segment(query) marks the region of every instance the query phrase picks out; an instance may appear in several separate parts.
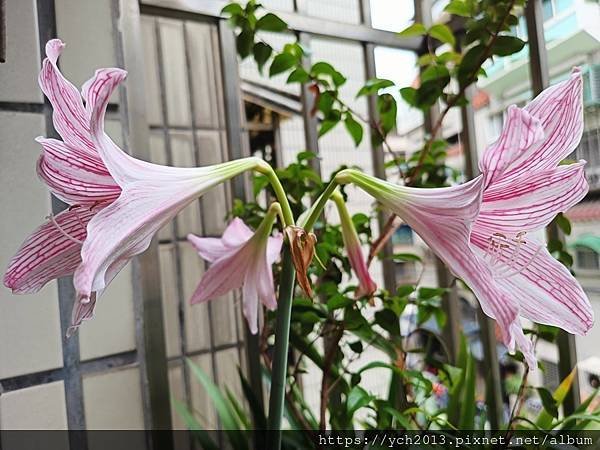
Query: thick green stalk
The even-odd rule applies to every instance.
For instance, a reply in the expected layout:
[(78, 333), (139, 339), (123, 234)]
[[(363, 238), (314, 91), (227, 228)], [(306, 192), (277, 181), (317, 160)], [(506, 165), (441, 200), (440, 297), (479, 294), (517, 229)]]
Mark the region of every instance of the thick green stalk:
[(308, 215), (304, 223), (300, 224), (307, 232), (311, 231), (316, 221), (320, 215), (327, 202), (331, 196), (334, 192), (338, 185), (337, 181), (334, 179), (326, 188), (325, 190), (313, 205), (309, 211)]
[(268, 163), (264, 162), (264, 164), (260, 164), (254, 169), (267, 177), (275, 193), (277, 199), (281, 206), (284, 222), (284, 226), (291, 226), (295, 223), (292, 211), (288, 201), (287, 196), (280, 181), (272, 167)]
[(274, 355), (272, 363), (271, 383), (268, 422), (267, 450), (281, 450), (281, 427), (284, 405), (289, 342), (290, 325), (295, 276), (295, 270), (293, 264), (289, 245), (287, 243), (283, 248), (282, 263), (282, 270), (280, 275), (279, 294), (276, 321)]

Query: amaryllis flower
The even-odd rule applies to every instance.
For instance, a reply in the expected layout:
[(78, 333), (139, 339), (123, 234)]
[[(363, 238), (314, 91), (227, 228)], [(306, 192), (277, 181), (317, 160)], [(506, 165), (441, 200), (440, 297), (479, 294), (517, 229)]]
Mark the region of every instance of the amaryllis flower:
[(63, 141), (40, 137), (36, 139), (43, 146), (43, 152), (38, 161), (37, 172), (53, 194), (70, 205), (70, 208), (54, 216), (49, 216), (48, 221), (35, 230), (26, 240), (10, 262), (4, 277), (4, 284), (18, 294), (36, 292), (50, 280), (72, 274), (81, 261), (80, 253), (82, 244), (87, 234), (86, 227), (93, 216), (120, 195), (121, 189), (112, 177), (103, 162), (93, 141), (82, 97), (77, 88), (64, 78), (57, 66), (57, 59), (65, 46), (59, 39), (53, 39), (46, 44), (46, 54), (39, 77), (39, 84), (53, 107), (53, 122)]
[(569, 79), (546, 90), (523, 109), (509, 107), (505, 126), (499, 140), (488, 148), (480, 164), (482, 175), (463, 185), (446, 188), (423, 189), (400, 186), (354, 171), (341, 172), (337, 179), (341, 182), (354, 182), (404, 219), (438, 255), (456, 276), (462, 279), (472, 289), (486, 314), (497, 320), (505, 344), (510, 350), (517, 344), (526, 357), (530, 367), (536, 366), (531, 340), (524, 336), (519, 319), (520, 315), (535, 322), (558, 326), (573, 334), (585, 334), (593, 324), (593, 312), (584, 291), (569, 270), (551, 256), (544, 244), (530, 234), (546, 227), (558, 213), (566, 211), (584, 197), (588, 189), (584, 174), (584, 161), (567, 165), (558, 165), (579, 143), (583, 129), (582, 82), (579, 70), (575, 69)]
[(240, 218), (234, 218), (220, 238), (204, 238), (190, 234), (187, 239), (196, 249), (202, 258), (211, 263), (210, 267), (204, 274), (191, 300), (192, 304), (208, 301), (221, 296), (234, 289), (242, 288), (243, 302), (243, 312), (251, 332), (256, 335), (258, 328), (259, 301), (271, 311), (277, 307), (272, 270), (272, 266), (279, 258), (283, 241), (283, 235), (269, 236), (277, 213), (271, 209), (255, 233)]
[(343, 240), (351, 266), (359, 281), (359, 285), (356, 294), (356, 298), (367, 297), (371, 297), (377, 289), (377, 285), (370, 276), (366, 262), (362, 250), (360, 241), (353, 223), (343, 198), (339, 192), (335, 191), (332, 198), (336, 205), (340, 219)]
[(16, 292), (33, 292), (53, 278), (74, 274), (74, 284), (77, 294), (73, 315), (73, 328), (92, 316), (97, 292), (105, 288), (132, 257), (144, 251), (149, 245), (154, 234), (188, 204), (212, 187), (244, 171), (266, 163), (256, 158), (248, 158), (207, 167), (193, 168), (178, 168), (161, 166), (132, 158), (121, 150), (104, 132), (104, 117), (110, 96), (127, 73), (120, 69), (99, 69), (93, 78), (84, 84), (81, 95), (57, 70), (56, 61), (64, 45), (58, 40), (52, 40), (46, 45), (47, 56), (40, 77), (40, 84), (54, 107), (53, 121), (64, 141), (40, 139), (45, 152), (38, 165), (38, 172), (54, 194), (73, 206), (36, 230), (26, 241), (10, 263), (4, 279), (5, 284)]

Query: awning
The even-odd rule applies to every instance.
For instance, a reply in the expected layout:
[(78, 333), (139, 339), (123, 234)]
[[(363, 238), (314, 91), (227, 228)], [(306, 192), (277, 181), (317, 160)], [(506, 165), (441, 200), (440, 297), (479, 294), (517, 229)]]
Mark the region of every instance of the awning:
[(576, 246), (589, 248), (600, 255), (600, 236), (590, 235), (592, 234), (587, 234), (579, 237), (573, 242), (569, 245), (572, 247), (576, 247)]
[(244, 100), (255, 104), (275, 112), (280, 115), (286, 117), (290, 117), (296, 114), (301, 114), (302, 108), (300, 97), (294, 94), (268, 86), (263, 85), (247, 80), (241, 80), (241, 86), (242, 96)]
[(578, 204), (571, 208), (565, 214), (568, 219), (574, 222), (600, 221), (600, 201), (586, 201)]

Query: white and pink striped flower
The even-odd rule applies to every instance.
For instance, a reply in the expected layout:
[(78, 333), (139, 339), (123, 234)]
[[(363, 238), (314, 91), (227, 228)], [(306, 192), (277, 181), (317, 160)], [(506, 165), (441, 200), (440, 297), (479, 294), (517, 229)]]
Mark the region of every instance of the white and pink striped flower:
[(363, 253), (360, 241), (355, 228), (351, 217), (341, 194), (337, 190), (332, 194), (332, 198), (336, 205), (340, 219), (343, 240), (347, 253), (350, 264), (358, 280), (358, 287), (355, 293), (356, 298), (366, 297), (370, 299), (377, 289), (377, 285), (370, 275)]
[(254, 233), (240, 218), (234, 218), (224, 232), (221, 238), (199, 237), (192, 234), (188, 235), (188, 240), (195, 248), (203, 259), (211, 263), (210, 267), (205, 273), (191, 299), (192, 304), (205, 302), (219, 297), (235, 289), (242, 288), (243, 302), (243, 312), (250, 330), (254, 334), (258, 333), (259, 302), (272, 311), (277, 307), (272, 269), (272, 265), (279, 259), (284, 237), (280, 234), (270, 237), (272, 226), (276, 218), (278, 206), (269, 211), (258, 229)]
[(524, 336), (519, 320), (521, 316), (536, 322), (557, 326), (575, 334), (584, 335), (593, 324), (593, 311), (585, 293), (570, 271), (551, 256), (544, 244), (531, 235), (549, 224), (558, 213), (568, 210), (586, 195), (588, 187), (584, 174), (584, 161), (567, 165), (558, 164), (578, 146), (583, 130), (582, 83), (580, 71), (575, 68), (569, 79), (546, 90), (523, 109), (509, 107), (504, 129), (498, 141), (488, 148), (480, 163), (482, 175), (463, 185), (446, 188), (423, 189), (400, 186), (353, 171), (341, 171), (337, 178), (341, 182), (354, 182), (404, 219), (445, 263), (455, 275), (468, 285), (477, 297), (485, 313), (496, 320), (502, 333), (502, 340), (510, 350), (517, 345), (527, 358), (530, 368), (536, 365), (531, 341)]
[(44, 149), (38, 165), (38, 173), (55, 195), (72, 206), (59, 214), (33, 232), (10, 262), (3, 283), (17, 293), (34, 292), (54, 278), (74, 274), (74, 284), (77, 294), (73, 311), (73, 328), (79, 326), (83, 320), (91, 318), (96, 300), (96, 293), (103, 290), (132, 257), (147, 249), (154, 234), (188, 204), (212, 187), (242, 172), (266, 163), (256, 158), (248, 158), (207, 167), (191, 168), (166, 167), (135, 159), (123, 152), (104, 132), (104, 117), (110, 96), (127, 74), (121, 69), (99, 69), (93, 78), (84, 84), (81, 95), (62, 75), (55, 64), (64, 46), (59, 39), (48, 41), (40, 82), (42, 89), (52, 104), (54, 125), (64, 140), (39, 139)]

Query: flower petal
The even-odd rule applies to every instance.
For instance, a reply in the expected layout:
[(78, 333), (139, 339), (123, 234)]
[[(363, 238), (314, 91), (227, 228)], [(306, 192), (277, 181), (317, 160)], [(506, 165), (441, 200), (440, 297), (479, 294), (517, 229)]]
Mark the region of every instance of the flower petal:
[(522, 157), (535, 142), (539, 142), (543, 137), (543, 129), (539, 120), (531, 116), (528, 112), (513, 105), (507, 111), (507, 115), (502, 132), (498, 140), (487, 149), (479, 163), (480, 170), (485, 175), (485, 186), (486, 188), (491, 184), (502, 179), (504, 173), (509, 174), (522, 164)]
[(248, 324), (249, 329), (252, 334), (258, 334), (258, 311), (259, 307), (258, 298), (259, 296), (256, 277), (251, 272), (247, 272), (243, 282), (243, 288), (242, 292), (243, 298), (243, 312)]
[(585, 197), (588, 191), (588, 184), (585, 178), (583, 163), (575, 163), (524, 175), (516, 179), (501, 181), (490, 186), (485, 190), (483, 204), (475, 226), (487, 229), (489, 233), (497, 232), (510, 234), (541, 229), (551, 222), (558, 213), (566, 211)]
[(192, 304), (205, 302), (219, 297), (233, 290), (241, 287), (248, 267), (251, 262), (251, 251), (247, 248), (241, 248), (232, 252), (213, 263), (203, 275), (202, 278), (191, 299)]
[(496, 282), (513, 295), (519, 302), (522, 316), (535, 322), (559, 327), (573, 334), (585, 335), (593, 324), (594, 314), (587, 296), (578, 282), (568, 269), (550, 254), (543, 243), (530, 236), (523, 236), (518, 245), (503, 251), (490, 252), (485, 237), (479, 234), (475, 228), (471, 240), (480, 250), (490, 253), (487, 259), (494, 262)]
[(227, 249), (220, 238), (212, 238), (200, 237), (192, 234), (188, 234), (187, 239), (191, 243), (202, 258), (209, 262), (213, 262), (231, 252), (231, 249)]
[(10, 262), (4, 277), (4, 284), (18, 294), (36, 292), (48, 282), (54, 279), (72, 274), (81, 261), (80, 253), (81, 243), (86, 236), (86, 225), (97, 212), (82, 208), (63, 211), (54, 217), (55, 222), (49, 221), (43, 224), (32, 233), (25, 241)]
[(269, 237), (267, 243), (267, 264), (270, 266), (279, 260), (283, 243), (283, 234), (279, 233)]
[(553, 168), (561, 161), (574, 151), (581, 139), (583, 128), (583, 82), (579, 68), (574, 68), (569, 79), (546, 89), (524, 108), (527, 113), (538, 119), (544, 131), (544, 138), (534, 143), (528, 148), (518, 154), (518, 156), (504, 172), (503, 179), (508, 180), (524, 175), (533, 170), (540, 171)]
[[(255, 283), (260, 300), (264, 306), (271, 310), (275, 310), (277, 306), (274, 283), (273, 279), (272, 266), (268, 261), (265, 254), (263, 254), (259, 261), (256, 261), (255, 272), (252, 276), (255, 278)], [(243, 301), (246, 301), (245, 297)]]
[(535, 371), (537, 368), (537, 361), (534, 350), (535, 350), (532, 341), (527, 337), (525, 335), (519, 321), (517, 321), (511, 325), (511, 334), (514, 336), (516, 344), (520, 351), (522, 352), (526, 362), (530, 371)]
[(254, 235), (254, 231), (245, 224), (242, 219), (238, 217), (234, 217), (228, 225), (225, 230), (222, 236), (223, 244), (227, 247), (236, 247), (243, 244), (247, 241)]
[(47, 58), (44, 59), (39, 77), (39, 83), (42, 90), (53, 106), (53, 122), (54, 126), (63, 139), (69, 146), (91, 153), (95, 152), (93, 143), (90, 137), (90, 131), (81, 96), (77, 88), (64, 78), (57, 66), (57, 60), (65, 45), (58, 39), (52, 39), (46, 45), (46, 52)]
[(513, 346), (514, 338), (511, 334), (511, 326), (518, 316), (518, 306), (512, 297), (494, 282), (493, 275), (485, 262), (471, 248), (469, 241), (472, 223), (477, 216), (481, 202), (484, 178), (482, 176), (462, 185), (446, 188), (409, 188), (397, 185), (363, 174), (358, 175), (353, 171), (353, 182), (372, 195), (404, 220), (428, 245), (457, 277), (463, 280), (473, 291), (485, 313), (496, 320), (502, 332), (503, 342), (508, 346)]
[(69, 146), (61, 141), (39, 137), (35, 139), (44, 147), (44, 152), (38, 161), (37, 169), (38, 174), (56, 196), (67, 203), (90, 206), (105, 202), (113, 202), (119, 195), (121, 190), (110, 175), (99, 156)]
[(104, 163), (115, 180), (123, 188), (120, 197), (92, 219), (88, 225), (88, 236), (81, 250), (82, 263), (75, 272), (74, 283), (80, 300), (89, 298), (92, 292), (103, 289), (115, 271), (110, 268), (120, 267), (131, 258), (147, 249), (154, 234), (186, 206), (210, 188), (256, 166), (258, 160), (254, 157), (201, 168), (181, 168), (167, 167), (140, 161), (125, 154), (104, 132), (103, 120), (110, 95), (126, 75), (121, 69), (102, 69), (95, 72), (96, 76), (85, 84), (84, 89), (90, 121), (93, 140)]

